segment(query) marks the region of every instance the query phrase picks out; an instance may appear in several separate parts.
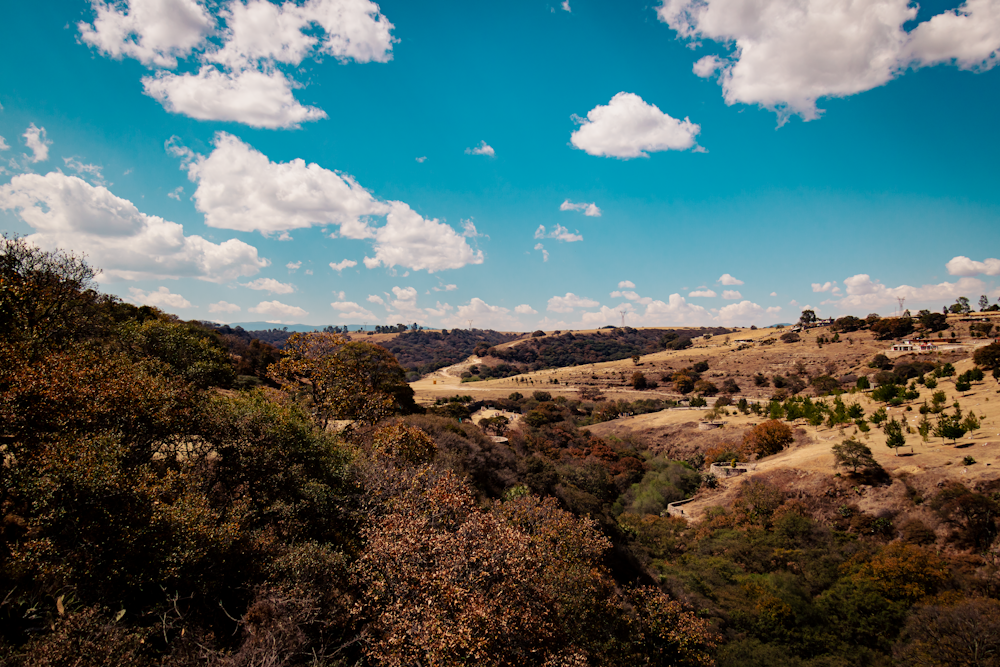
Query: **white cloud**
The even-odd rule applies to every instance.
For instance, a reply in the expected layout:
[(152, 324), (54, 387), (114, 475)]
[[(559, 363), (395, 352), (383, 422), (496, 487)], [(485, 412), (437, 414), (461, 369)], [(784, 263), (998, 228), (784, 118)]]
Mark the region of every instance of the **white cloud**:
[(245, 284), (244, 282), (243, 286), (254, 290), (263, 291), (267, 291), (272, 294), (289, 294), (295, 292), (295, 287), (290, 284), (283, 283), (271, 278), (260, 278)]
[(376, 303), (383, 306), (386, 306), (386, 302), (381, 296), (375, 295), (369, 295), (367, 298), (368, 301), (372, 303)]
[(641, 157), (648, 157), (648, 152), (672, 150), (685, 150), (696, 146), (695, 139), (701, 128), (686, 118), (680, 121), (662, 112), (654, 105), (646, 103), (637, 94), (620, 92), (611, 99), (607, 106), (598, 105), (588, 113), (586, 119), (577, 119), (582, 126), (571, 135), (571, 144), (591, 155), (625, 159)]
[(767, 308), (766, 311), (767, 314), (776, 314), (778, 313), (783, 309), (779, 306), (773, 306)]
[(499, 306), (492, 306), (476, 296), (468, 304), (458, 307), (453, 315), (444, 319), (443, 324), (455, 328), (467, 328), (471, 320), (473, 328), (504, 330), (520, 330), (522, 326), (515, 316), (511, 315), (509, 309)]
[(40, 128), (31, 123), (22, 136), (27, 146), (32, 152), (32, 156), (25, 155), (26, 159), (33, 163), (37, 163), (48, 159), (49, 147), (52, 142), (46, 139), (46, 132), (44, 127)]
[(256, 127), (272, 129), (297, 127), (303, 122), (319, 120), (328, 116), (319, 108), (300, 105), (293, 95), (293, 83), (279, 70), (262, 71), (248, 70), (232, 73), (224, 73), (210, 66), (204, 66), (195, 74), (175, 74), (171, 72), (159, 72), (155, 75), (142, 78), (144, 92), (161, 103), (167, 111), (201, 120), (233, 121)]
[(777, 292), (771, 292), (769, 296), (773, 297), (777, 297), (778, 296)]
[(592, 217), (601, 217), (602, 213), (601, 209), (594, 203), (587, 203), (583, 202), (579, 203), (574, 203), (567, 199), (560, 205), (560, 211), (577, 211), (582, 210), (585, 216)]
[(386, 217), (386, 225), (375, 230), (374, 258), (364, 257), (364, 264), (370, 269), (380, 265), (390, 268), (398, 265), (415, 270), (426, 270), (430, 273), (446, 269), (457, 269), (469, 264), (481, 264), (485, 260), (482, 250), (473, 250), (462, 236), (449, 226), (438, 221), (425, 219), (403, 202), (390, 202), (390, 210)]
[(6, 143), (5, 139), (1, 136), (0, 137), (0, 151), (2, 151), (9, 150), (10, 146)]
[(836, 281), (828, 281), (824, 283), (812, 283), (811, 285), (813, 293), (832, 292), (838, 292), (837, 283)]
[(378, 200), (348, 175), (322, 168), (299, 159), (286, 163), (273, 163), (263, 154), (232, 135), (221, 132), (214, 137), (214, 150), (207, 157), (195, 154), (171, 140), (167, 149), (175, 155), (186, 158), (185, 163), (189, 178), (198, 185), (193, 197), (197, 209), (205, 214), (205, 223), (212, 227), (248, 231), (258, 231), (267, 234), (288, 230), (330, 224), (340, 225), (340, 235), (350, 238), (364, 238), (373, 235), (365, 217), (388, 213), (389, 205)]
[(216, 303), (210, 304), (208, 308), (210, 313), (218, 313), (231, 314), (241, 311), (241, 307), (235, 304), (229, 303), (223, 300)]
[(636, 286), (632, 281), (628, 280), (623, 280), (618, 283), (618, 289), (634, 289)]
[(950, 275), (965, 276), (972, 276), (983, 274), (990, 276), (995, 276), (1000, 275), (1000, 259), (992, 258), (985, 259), (984, 261), (976, 261), (964, 256), (956, 256), (945, 265)]
[(576, 308), (589, 308), (599, 306), (599, 302), (589, 298), (581, 297), (569, 292), (564, 296), (554, 296), (548, 300), (547, 310), (552, 312), (565, 313), (570, 312)]
[(422, 163), (426, 161), (427, 159), (427, 157), (425, 156), (421, 156), (414, 159), (419, 163)]
[(549, 253), (544, 247), (542, 243), (537, 243), (533, 248), (542, 252), (543, 258), (543, 262), (547, 262), (549, 258)]
[(645, 305), (650, 304), (653, 300), (649, 297), (643, 297), (634, 291), (629, 290), (623, 291), (615, 290), (610, 293), (611, 298), (625, 298), (631, 301), (635, 301)]
[(742, 299), (741, 293), (737, 290), (724, 290), (722, 294), (722, 298), (727, 300), (731, 300)]
[(336, 272), (340, 273), (346, 268), (351, 268), (357, 266), (357, 261), (348, 259), (345, 259), (340, 262), (336, 263), (329, 263), (330, 268)]
[[(343, 62), (385, 62), (391, 59), (393, 27), (370, 0), (308, 0), (303, 3), (288, 2), (278, 5), (266, 0), (232, 1), (208, 6), (218, 11), (216, 16), (195, 0), (126, 0), (112, 4), (91, 0), (97, 16), (93, 23), (77, 23), (83, 41), (112, 57), (132, 57), (159, 72), (143, 78), (144, 90), (171, 111), (199, 119), (233, 121), (261, 128), (295, 127), (302, 122), (327, 117), (321, 109), (302, 106), (291, 92), (302, 85), (288, 78), (281, 68), (293, 70), (306, 58), (330, 55)], [(176, 74), (165, 71), (177, 67), (177, 59), (195, 55), (201, 66), (196, 74)], [(219, 37), (221, 45), (209, 37)]]
[(717, 297), (717, 293), (710, 289), (701, 289), (690, 292), (687, 297), (697, 297), (712, 298)]
[(90, 262), (108, 278), (133, 279), (192, 277), (214, 282), (223, 282), (254, 275), (270, 263), (259, 257), (256, 248), (234, 238), (217, 244), (196, 235), (184, 236), (182, 225), (142, 213), (129, 201), (116, 196), (103, 186), (94, 186), (77, 177), (51, 171), (48, 175), (22, 174), (0, 187), (0, 209), (12, 209), (36, 231), (28, 239), (45, 249), (68, 248), (87, 255)]
[(291, 261), (286, 264), (286, 268), (291, 272), (298, 270), (302, 265), (302, 261), (292, 262)]
[(102, 168), (98, 165), (83, 163), (72, 157), (63, 157), (64, 165), (82, 177), (89, 178), (97, 185), (106, 185), (105, 181), (102, 174)]
[(570, 12), (572, 11), (570, 5), (569, 0), (563, 0), (561, 4), (561, 8), (563, 11)]
[(712, 320), (709, 312), (703, 307), (687, 303), (684, 297), (677, 293), (669, 295), (667, 302), (655, 300), (647, 306), (638, 323), (647, 326), (680, 325), (694, 326), (708, 323)]
[(288, 323), (294, 323), (292, 318), (301, 318), (307, 316), (309, 313), (303, 309), (298, 307), (285, 304), (275, 300), (276, 301), (262, 301), (257, 306), (247, 309), (251, 312), (259, 314), (271, 320)]
[(514, 311), (519, 314), (532, 315), (537, 314), (537, 311), (527, 304), (522, 304), (515, 307)]
[(373, 321), (378, 319), (375, 314), (354, 302), (344, 301), (334, 302), (330, 304), (333, 309), (340, 311), (339, 316), (340, 320), (347, 320), (349, 319), (367, 321)]
[(566, 228), (557, 223), (551, 232), (547, 232), (544, 225), (539, 225), (534, 234), (534, 239), (552, 238), (564, 242), (573, 242), (582, 241), (583, 237), (578, 233), (572, 233)]
[[(286, 163), (273, 163), (263, 154), (228, 133), (217, 133), (214, 142), (215, 148), (208, 157), (197, 155), (173, 141), (168, 142), (168, 151), (183, 158), (190, 179), (199, 183), (193, 196), (197, 209), (205, 214), (206, 224), (215, 227), (272, 234), (291, 229), (332, 224), (339, 225), (339, 236), (354, 239), (373, 238), (375, 256), (363, 259), (367, 268), (401, 266), (410, 269), (432, 272), (484, 262), (482, 250), (475, 250), (453, 228), (436, 220), (425, 219), (403, 202), (378, 200), (348, 175), (326, 169), (299, 159)], [(385, 216), (386, 224), (380, 228), (372, 226), (372, 216)]]
[(443, 284), (432, 288), (435, 292), (446, 291), (453, 291), (457, 290), (457, 284)]
[(170, 198), (180, 201), (180, 196), (183, 192), (183, 186), (179, 186), (166, 195)]
[(824, 301), (823, 304), (832, 304), (841, 309), (870, 308), (882, 305), (892, 305), (897, 303), (897, 297), (903, 297), (914, 306), (922, 304), (933, 304), (936, 308), (937, 304), (950, 303), (960, 296), (972, 296), (983, 293), (986, 285), (978, 278), (964, 277), (953, 283), (943, 282), (939, 284), (917, 287), (902, 285), (892, 288), (887, 287), (877, 280), (872, 280), (869, 274), (858, 274), (843, 280), (847, 295), (840, 299)]
[(766, 311), (759, 305), (748, 300), (744, 300), (737, 303), (730, 304), (725, 306), (720, 309), (717, 317), (721, 322), (726, 323), (743, 322), (752, 321), (762, 316)]
[(193, 305), (181, 295), (171, 293), (168, 288), (161, 286), (157, 291), (151, 292), (146, 292), (137, 288), (129, 288), (129, 292), (132, 300), (140, 304), (152, 306), (163, 309), (171, 308), (178, 309), (185, 309), (189, 308)]
[(718, 282), (723, 285), (728, 286), (743, 285), (745, 282), (734, 277), (727, 273), (726, 273), (719, 277)]
[(105, 3), (98, 0), (90, 0), (97, 15), (93, 25), (83, 22), (77, 24), (82, 40), (105, 54), (115, 58), (130, 57), (148, 65), (170, 68), (176, 67), (178, 57), (185, 57), (202, 44), (213, 28), (214, 21), (204, 7), (195, 0), (129, 0), (119, 12), (120, 3)]
[(728, 57), (704, 56), (693, 67), (696, 75), (707, 78), (718, 72), (726, 104), (754, 104), (778, 112), (783, 122), (789, 114), (798, 114), (808, 121), (821, 115), (815, 104), (819, 98), (848, 96), (883, 85), (912, 66), (917, 67), (954, 61), (963, 69), (987, 69), (996, 64), (1000, 38), (1000, 8), (994, 0), (968, 0), (959, 9), (944, 12), (906, 32), (903, 24), (916, 18), (917, 6), (909, 0), (758, 0), (750, 10), (744, 0), (663, 0), (657, 10), (658, 18), (676, 31), (680, 37), (693, 40), (713, 40), (729, 50)]
[(479, 145), (473, 148), (466, 148), (464, 153), (474, 155), (484, 155), (490, 157), (495, 157), (495, 150), (483, 140)]

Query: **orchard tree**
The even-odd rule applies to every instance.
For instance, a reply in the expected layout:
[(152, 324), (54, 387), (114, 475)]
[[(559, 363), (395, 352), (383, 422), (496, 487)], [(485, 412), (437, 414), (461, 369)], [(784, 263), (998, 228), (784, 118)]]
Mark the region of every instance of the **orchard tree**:
[(941, 440), (950, 439), (953, 444), (968, 431), (959, 414), (949, 415), (942, 413), (938, 417), (938, 422), (933, 431), (934, 435), (943, 439)]

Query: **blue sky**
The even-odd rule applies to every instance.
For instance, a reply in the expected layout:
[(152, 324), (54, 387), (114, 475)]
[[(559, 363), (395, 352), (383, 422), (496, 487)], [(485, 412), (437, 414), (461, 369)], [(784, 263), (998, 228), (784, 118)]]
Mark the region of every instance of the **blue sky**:
[(825, 315), (892, 313), (900, 295), (909, 307), (939, 309), (959, 296), (1000, 298), (1000, 199), (996, 110), (1000, 101), (1000, 0), (955, 2), (760, 0), (749, 13), (746, 1), (429, 3), (332, 0), (98, 1), (5, 4), (0, 25), (0, 167), (0, 229), (29, 236), (39, 246), (84, 252), (101, 273), (101, 289), (193, 319), (321, 324), (418, 322), (426, 326), (514, 329), (595, 327), (625, 320), (634, 326), (767, 324), (794, 320), (806, 305)]

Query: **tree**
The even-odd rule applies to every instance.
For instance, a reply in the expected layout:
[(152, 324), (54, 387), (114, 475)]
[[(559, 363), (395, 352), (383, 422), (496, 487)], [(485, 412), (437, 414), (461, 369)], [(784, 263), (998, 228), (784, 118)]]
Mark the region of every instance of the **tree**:
[(985, 312), (989, 306), (989, 298), (985, 295), (981, 295), (978, 302), (979, 312)]
[(867, 376), (862, 376), (857, 379), (856, 386), (858, 389), (865, 390), (870, 389), (870, 382)]
[(792, 332), (788, 332), (780, 335), (780, 340), (785, 343), (795, 343), (800, 341), (801, 337), (796, 333)]
[(802, 325), (808, 325), (813, 323), (817, 321), (817, 316), (814, 310), (810, 309), (804, 309), (801, 313), (799, 321)]
[(902, 427), (902, 423), (898, 422), (894, 417), (885, 424), (884, 431), (886, 435), (886, 445), (893, 450), (898, 457), (898, 449), (906, 444)]
[(42, 250), (18, 236), (10, 237), (5, 233), (0, 240), (0, 340), (22, 345), (29, 356), (38, 355), (43, 348), (59, 347), (83, 334), (95, 323), (97, 312), (95, 305), (99, 297), (94, 290), (95, 271), (80, 257), (60, 251), (50, 252)]
[(904, 337), (912, 333), (914, 329), (912, 319), (901, 317), (899, 318), (883, 318), (871, 325), (871, 329), (876, 335), (879, 340)]
[(942, 412), (939, 416), (938, 422), (933, 431), (934, 435), (943, 439), (950, 439), (954, 443), (967, 432), (960, 416), (956, 414), (950, 416)]
[(294, 333), (286, 342), (281, 360), (269, 368), (269, 376), (291, 394), (305, 392), (316, 420), (323, 428), (332, 419), (352, 419), (364, 424), (373, 424), (398, 411), (407, 412), (413, 410), (413, 392), (405, 380), (405, 373), (391, 353), (380, 346), (365, 342), (350, 342), (341, 335), (322, 332)]
[(634, 389), (639, 390), (643, 390), (647, 388), (647, 381), (645, 375), (641, 371), (637, 371), (632, 375), (631, 382)]
[(875, 468), (879, 467), (869, 447), (854, 439), (850, 438), (845, 440), (840, 444), (834, 445), (832, 448), (837, 466), (851, 467), (853, 473), (857, 473), (858, 468)]
[(1000, 369), (1000, 343), (995, 342), (976, 350), (973, 356), (974, 363), (981, 367), (992, 370)]
[(939, 313), (933, 313), (927, 310), (920, 310), (919, 315), (920, 323), (927, 332), (934, 332), (943, 330), (947, 328), (947, 319), (946, 315)]
[(479, 426), (487, 433), (492, 433), (497, 436), (503, 436), (507, 431), (509, 427), (510, 421), (506, 416), (497, 414), (491, 417), (485, 418), (479, 422)]
[(908, 618), (896, 650), (897, 664), (913, 667), (936, 667), (940, 665), (971, 666), (997, 665), (995, 656), (1000, 655), (1000, 601), (987, 598), (972, 597), (953, 604), (920, 606)]
[(791, 444), (794, 440), (791, 428), (786, 424), (776, 419), (772, 419), (756, 426), (744, 435), (743, 442), (743, 449), (746, 454), (755, 454), (759, 457), (775, 454)]

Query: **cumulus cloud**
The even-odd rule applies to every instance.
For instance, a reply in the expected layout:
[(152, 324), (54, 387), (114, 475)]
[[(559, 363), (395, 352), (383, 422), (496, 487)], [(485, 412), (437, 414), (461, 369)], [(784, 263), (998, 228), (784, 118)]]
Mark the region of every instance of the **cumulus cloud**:
[(1000, 259), (992, 258), (988, 258), (983, 261), (976, 261), (964, 256), (956, 256), (945, 265), (950, 275), (965, 276), (973, 276), (981, 274), (992, 276), (1000, 275)]
[(208, 309), (210, 313), (232, 314), (241, 311), (241, 307), (235, 304), (229, 303), (223, 300), (209, 305)]
[(442, 319), (445, 325), (455, 328), (467, 328), (471, 320), (473, 328), (484, 329), (507, 330), (518, 330), (523, 327), (515, 316), (510, 314), (510, 310), (500, 306), (491, 305), (477, 297), (473, 297), (468, 304), (460, 306), (456, 309), (454, 314)]
[(339, 311), (338, 316), (340, 320), (352, 320), (373, 321), (378, 319), (375, 314), (354, 302), (346, 301), (339, 301), (330, 304), (333, 309)]
[(442, 285), (432, 288), (435, 292), (446, 291), (453, 291), (457, 290), (457, 284), (442, 284)]
[(767, 314), (776, 314), (778, 313), (783, 309), (779, 306), (773, 306), (767, 308), (766, 311)]
[(249, 308), (249, 312), (257, 313), (265, 317), (269, 322), (284, 323), (294, 323), (293, 318), (302, 318), (310, 314), (300, 307), (284, 304), (276, 300), (274, 301), (262, 301), (257, 306)]
[(24, 155), (26, 159), (33, 163), (37, 163), (48, 159), (49, 147), (52, 142), (46, 139), (46, 132), (44, 127), (40, 128), (31, 123), (22, 136), (26, 145), (32, 152), (31, 156)]
[(431, 273), (443, 270), (460, 268), (469, 264), (481, 264), (485, 260), (482, 250), (473, 250), (462, 236), (449, 226), (434, 219), (428, 221), (403, 202), (390, 202), (390, 210), (386, 217), (386, 225), (375, 230), (375, 257), (364, 257), (365, 266), (370, 269), (380, 265), (390, 268), (398, 265), (415, 270), (425, 270)]
[(777, 292), (771, 292), (769, 296), (773, 297), (777, 297), (778, 296)]
[(732, 286), (743, 285), (744, 281), (738, 279), (727, 273), (724, 273), (718, 280), (719, 283), (726, 286)]
[(721, 322), (726, 323), (753, 321), (763, 315), (766, 311), (761, 306), (748, 300), (744, 300), (737, 303), (730, 304), (721, 308), (717, 316)]
[(552, 312), (567, 313), (572, 311), (577, 308), (589, 308), (599, 306), (599, 302), (589, 298), (581, 297), (569, 292), (564, 296), (554, 296), (548, 300), (547, 310)]
[(137, 303), (156, 307), (165, 310), (169, 308), (178, 309), (185, 309), (189, 308), (193, 305), (182, 296), (178, 294), (171, 293), (167, 287), (160, 286), (155, 292), (146, 292), (137, 288), (129, 288), (129, 292), (132, 300)]
[(919, 304), (934, 304), (952, 302), (960, 296), (967, 296), (984, 293), (985, 284), (977, 278), (963, 277), (955, 282), (945, 282), (917, 287), (905, 285), (890, 288), (871, 278), (869, 274), (858, 274), (842, 280), (847, 294), (839, 299), (824, 301), (823, 304), (831, 304), (843, 309), (871, 308), (883, 305), (895, 304), (898, 297), (902, 297), (915, 306)]
[(713, 298), (717, 296), (716, 292), (710, 289), (701, 289), (690, 292), (688, 295), (689, 298), (694, 297)]
[(741, 293), (737, 290), (724, 290), (722, 294), (722, 298), (728, 300), (733, 300), (742, 299)]
[[(473, 250), (464, 237), (444, 223), (422, 217), (403, 202), (379, 200), (348, 175), (297, 159), (287, 163), (276, 163), (234, 136), (220, 132), (214, 138), (214, 149), (209, 156), (198, 155), (171, 140), (167, 145), (169, 151), (182, 159), (190, 179), (198, 184), (193, 197), (197, 209), (203, 213), (208, 226), (245, 231), (259, 231), (267, 235), (309, 226), (338, 225), (339, 236), (354, 239), (373, 238), (375, 256), (363, 259), (367, 268), (400, 266), (410, 269), (432, 272), (484, 262), (482, 250)], [(385, 216), (385, 225), (375, 228), (373, 217)]]
[(386, 302), (381, 296), (377, 295), (368, 295), (367, 300), (371, 303), (376, 303), (383, 306), (386, 306)]
[(519, 314), (532, 315), (537, 314), (537, 311), (527, 304), (522, 304), (515, 307), (514, 311)]
[(547, 262), (549, 258), (549, 252), (544, 247), (542, 243), (538, 243), (534, 246), (534, 250), (541, 251), (543, 258), (543, 262)]
[(569, 0), (563, 0), (561, 4), (561, 8), (563, 11), (570, 12), (572, 11), (570, 5)]
[[(112, 3), (90, 0), (96, 16), (92, 23), (77, 23), (82, 41), (112, 58), (131, 57), (158, 71), (142, 79), (145, 91), (170, 111), (199, 119), (233, 121), (264, 128), (295, 127), (302, 122), (326, 117), (322, 110), (301, 105), (291, 91), (303, 85), (288, 77), (305, 59), (330, 55), (342, 62), (385, 62), (392, 58), (393, 26), (370, 0), (308, 0), (304, 3), (288, 2), (279, 5), (265, 0), (237, 0), (203, 5), (195, 0), (126, 0)], [(197, 73), (173, 74), (179, 59), (192, 57), (200, 64)]]
[(357, 266), (358, 262), (353, 260), (345, 259), (340, 262), (334, 263), (333, 262), (329, 263), (330, 268), (336, 272), (340, 273), (346, 268), (351, 268)]
[(286, 268), (291, 272), (298, 270), (302, 265), (302, 261), (291, 262), (291, 261), (286, 264)]
[(474, 155), (484, 155), (490, 157), (495, 157), (495, 150), (483, 140), (478, 146), (471, 148), (466, 148), (464, 153)]
[(295, 288), (292, 284), (282, 283), (272, 278), (260, 278), (248, 283), (244, 283), (243, 286), (258, 291), (267, 291), (273, 294), (287, 294), (295, 292)]
[(9, 150), (10, 146), (6, 143), (5, 139), (1, 136), (0, 137), (0, 151), (2, 151)]
[(582, 241), (583, 237), (578, 233), (572, 233), (566, 228), (557, 223), (551, 232), (547, 232), (545, 225), (539, 225), (534, 234), (535, 239), (551, 238), (564, 242), (573, 242)]
[(632, 281), (628, 280), (623, 280), (618, 283), (618, 289), (634, 289), (636, 286)]
[(625, 298), (631, 301), (635, 301), (640, 303), (646, 305), (652, 302), (652, 298), (640, 296), (637, 292), (629, 290), (624, 291), (616, 290), (610, 293), (611, 298)]
[(180, 201), (180, 196), (183, 192), (183, 186), (179, 186), (167, 194), (168, 198), (171, 198)]
[(996, 64), (1000, 40), (1000, 9), (994, 0), (968, 0), (957, 9), (946, 11), (906, 32), (903, 25), (916, 18), (917, 6), (909, 0), (760, 0), (748, 12), (745, 0), (663, 0), (657, 11), (658, 18), (684, 38), (695, 42), (711, 39), (729, 52), (722, 58), (710, 54), (695, 62), (693, 72), (704, 79), (717, 75), (727, 104), (754, 104), (777, 112), (783, 123), (791, 113), (810, 121), (821, 115), (815, 104), (819, 98), (848, 96), (883, 85), (911, 67), (953, 62), (962, 69), (986, 70)]
[(574, 203), (567, 199), (560, 205), (560, 211), (583, 211), (585, 216), (592, 217), (600, 217), (602, 213), (601, 209), (594, 203), (587, 203), (583, 202), (579, 203)]
[(571, 134), (571, 145), (592, 155), (627, 159), (641, 157), (648, 157), (648, 153), (671, 150), (685, 150), (696, 146), (695, 138), (700, 131), (700, 126), (686, 118), (682, 121), (667, 115), (654, 105), (649, 104), (636, 94), (621, 92), (612, 98), (606, 107), (599, 105), (587, 113), (587, 118), (575, 118), (582, 126)]
[(425, 162), (427, 159), (427, 157), (426, 156), (416, 157), (415, 160), (416, 162), (421, 163)]
[(167, 111), (201, 120), (233, 121), (255, 127), (274, 129), (299, 126), (303, 122), (319, 120), (328, 117), (320, 108), (301, 105), (293, 95), (293, 83), (282, 72), (275, 70), (266, 71), (248, 70), (232, 73), (222, 72), (210, 66), (204, 66), (197, 73), (181, 74), (162, 72), (142, 78), (144, 93), (157, 100)]
[(196, 235), (184, 236), (182, 225), (140, 212), (132, 202), (116, 196), (103, 186), (94, 186), (77, 177), (51, 171), (48, 175), (24, 174), (16, 176), (7, 184), (0, 187), (0, 209), (13, 210), (36, 231), (27, 238), (44, 249), (67, 248), (86, 254), (94, 266), (102, 270), (104, 277), (115, 279), (139, 279), (192, 277), (214, 282), (224, 282), (256, 274), (270, 262), (258, 256), (257, 249), (239, 240), (232, 239), (216, 244)]

